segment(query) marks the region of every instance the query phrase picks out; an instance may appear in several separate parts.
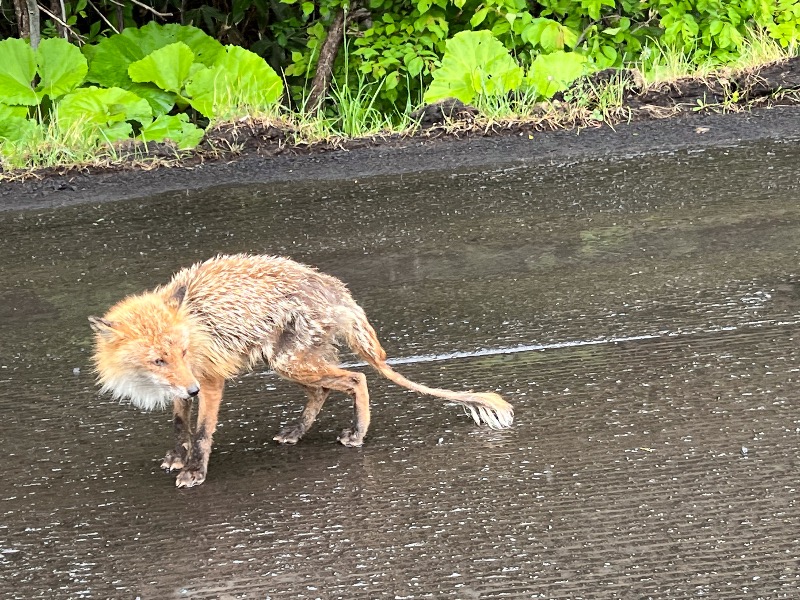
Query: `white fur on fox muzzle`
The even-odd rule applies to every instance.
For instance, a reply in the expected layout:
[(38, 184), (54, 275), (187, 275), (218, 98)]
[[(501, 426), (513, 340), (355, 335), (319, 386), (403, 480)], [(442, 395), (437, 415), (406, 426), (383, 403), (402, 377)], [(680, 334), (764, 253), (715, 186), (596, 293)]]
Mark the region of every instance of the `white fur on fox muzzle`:
[(185, 389), (177, 390), (172, 386), (166, 385), (147, 376), (143, 377), (135, 374), (130, 374), (104, 381), (101, 392), (110, 392), (115, 399), (128, 402), (136, 407), (146, 411), (163, 410), (170, 406), (174, 397), (181, 394), (181, 392), (185, 393)]

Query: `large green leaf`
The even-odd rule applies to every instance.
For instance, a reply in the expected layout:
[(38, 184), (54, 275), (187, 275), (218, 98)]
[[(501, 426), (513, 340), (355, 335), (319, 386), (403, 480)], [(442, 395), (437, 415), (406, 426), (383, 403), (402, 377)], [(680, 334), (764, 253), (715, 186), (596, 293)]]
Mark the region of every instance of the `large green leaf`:
[(195, 59), (194, 53), (184, 42), (176, 42), (152, 52), (142, 59), (131, 64), (128, 68), (128, 73), (133, 82), (141, 83), (146, 82), (153, 83), (163, 90), (169, 91), (180, 95)]
[(156, 115), (169, 113), (175, 104), (176, 98), (176, 94), (161, 89), (153, 84), (147, 83), (132, 83), (129, 88), (125, 88), (142, 98), (147, 100)]
[(30, 109), (25, 106), (10, 106), (0, 103), (0, 113), (3, 117), (26, 118), (28, 117)]
[(133, 129), (128, 121), (136, 121), (145, 126), (152, 121), (152, 110), (147, 101), (128, 91), (120, 88), (104, 89), (93, 87), (79, 89), (63, 97), (56, 106), (58, 123), (60, 128), (84, 127), (93, 134), (99, 134), (110, 142), (130, 137)]
[(200, 142), (205, 132), (190, 122), (187, 114), (183, 113), (176, 115), (162, 115), (157, 118), (150, 124), (142, 128), (141, 132), (141, 136), (144, 141), (150, 141), (161, 142), (167, 140), (171, 140), (177, 145), (179, 149), (187, 149), (194, 148)]
[(564, 49), (564, 47), (574, 47), (578, 39), (578, 35), (571, 29), (552, 19), (544, 18), (536, 18), (531, 20), (530, 24), (522, 31), (521, 36), (523, 40), (533, 45), (538, 45), (546, 52), (551, 52)]
[[(224, 47), (219, 42), (195, 27), (174, 24), (160, 25), (153, 21), (141, 28), (128, 28), (119, 33), (102, 40), (94, 47), (85, 47), (84, 53), (89, 61), (89, 70), (87, 80), (105, 87), (117, 87), (135, 91), (148, 100), (155, 111), (159, 113), (168, 111), (174, 103), (176, 97), (172, 92), (168, 95), (154, 84), (146, 83), (135, 84), (129, 76), (128, 69), (131, 64), (143, 59), (151, 53), (176, 42), (182, 42), (192, 50), (195, 62), (205, 65), (212, 65)], [(149, 87), (153, 92), (144, 91)]]
[(27, 109), (23, 107), (11, 107), (0, 104), (0, 141), (4, 140), (13, 143), (23, 143), (33, 137), (35, 130), (41, 126), (35, 121), (27, 118)]
[(95, 47), (85, 46), (85, 48), (92, 48), (91, 51), (83, 50), (88, 60), (89, 68), (87, 76), (88, 81), (107, 87), (121, 87), (125, 88), (133, 83), (128, 75), (128, 66), (132, 63), (142, 59), (147, 53), (136, 38), (131, 34), (132, 27), (119, 34), (103, 39)]
[(61, 38), (50, 38), (42, 40), (36, 51), (36, 58), (40, 80), (36, 91), (43, 95), (48, 95), (51, 99), (55, 99), (71, 91), (83, 82), (88, 70), (87, 61), (78, 47)]
[(539, 55), (535, 58), (525, 79), (525, 83), (534, 89), (537, 95), (542, 98), (549, 99), (556, 93), (567, 88), (574, 81), (586, 73), (587, 60), (585, 56), (572, 52), (559, 51), (544, 55)]
[(35, 53), (25, 41), (14, 38), (10, 38), (0, 41), (0, 101), (6, 104), (11, 104), (33, 106), (39, 104), (39, 98), (33, 89), (32, 84), (36, 70), (36, 64)]
[(489, 31), (462, 31), (446, 41), (446, 51), (440, 68), (435, 71), (431, 85), (423, 98), (428, 104), (447, 98), (456, 98), (468, 104), (478, 95), (483, 94), (491, 96), (504, 94), (519, 87), (522, 81), (523, 71), (500, 41), (495, 38)]
[(202, 114), (210, 118), (230, 117), (248, 113), (268, 110), (273, 107), (283, 93), (283, 84), (280, 78), (270, 66), (259, 56), (245, 49), (234, 46), (225, 46), (225, 52), (220, 54), (212, 67), (200, 69), (193, 74), (186, 86), (187, 95), (192, 106)]

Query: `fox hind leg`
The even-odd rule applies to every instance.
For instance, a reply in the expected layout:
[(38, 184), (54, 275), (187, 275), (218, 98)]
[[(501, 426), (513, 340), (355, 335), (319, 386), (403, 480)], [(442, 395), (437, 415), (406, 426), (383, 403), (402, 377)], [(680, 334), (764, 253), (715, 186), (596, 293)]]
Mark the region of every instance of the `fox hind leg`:
[(327, 388), (302, 385), (306, 392), (308, 400), (298, 421), (283, 428), (273, 439), (282, 444), (296, 444), (311, 427), (320, 411), (331, 390)]
[(369, 396), (366, 377), (363, 373), (339, 370), (340, 374), (333, 376), (341, 391), (345, 392), (354, 397), (354, 412), (353, 427), (342, 431), (337, 440), (344, 445), (350, 447), (358, 447), (362, 445), (370, 423), (370, 415)]
[[(341, 391), (346, 393), (354, 398), (354, 419), (352, 428), (343, 430), (338, 439), (345, 446), (361, 446), (368, 429), (370, 421), (369, 395), (367, 386), (366, 377), (363, 373), (344, 370), (318, 357), (312, 359), (307, 355), (290, 360), (273, 362), (273, 367), (278, 374), (307, 388)], [(311, 399), (302, 416), (301, 421), (306, 417), (306, 409), (309, 417), (316, 407), (315, 417), (323, 403), (315, 404)]]

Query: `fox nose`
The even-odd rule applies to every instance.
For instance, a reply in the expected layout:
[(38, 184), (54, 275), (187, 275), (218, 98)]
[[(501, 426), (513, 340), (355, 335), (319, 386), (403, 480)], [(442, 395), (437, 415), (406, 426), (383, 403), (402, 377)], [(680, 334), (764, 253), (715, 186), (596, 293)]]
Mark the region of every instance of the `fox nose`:
[(196, 384), (192, 384), (191, 386), (187, 388), (187, 392), (190, 397), (196, 397), (199, 393), (200, 389), (198, 385)]

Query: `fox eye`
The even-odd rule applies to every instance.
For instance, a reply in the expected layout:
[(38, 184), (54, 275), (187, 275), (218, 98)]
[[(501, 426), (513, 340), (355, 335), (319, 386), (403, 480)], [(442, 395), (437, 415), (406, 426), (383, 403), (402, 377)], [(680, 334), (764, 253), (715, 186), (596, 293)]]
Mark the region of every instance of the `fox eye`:
[(185, 357), (187, 353), (187, 351), (185, 348), (182, 353), (182, 356)]
[(161, 358), (156, 358), (158, 359), (153, 360), (153, 364), (160, 367), (164, 366), (167, 364), (165, 360)]

